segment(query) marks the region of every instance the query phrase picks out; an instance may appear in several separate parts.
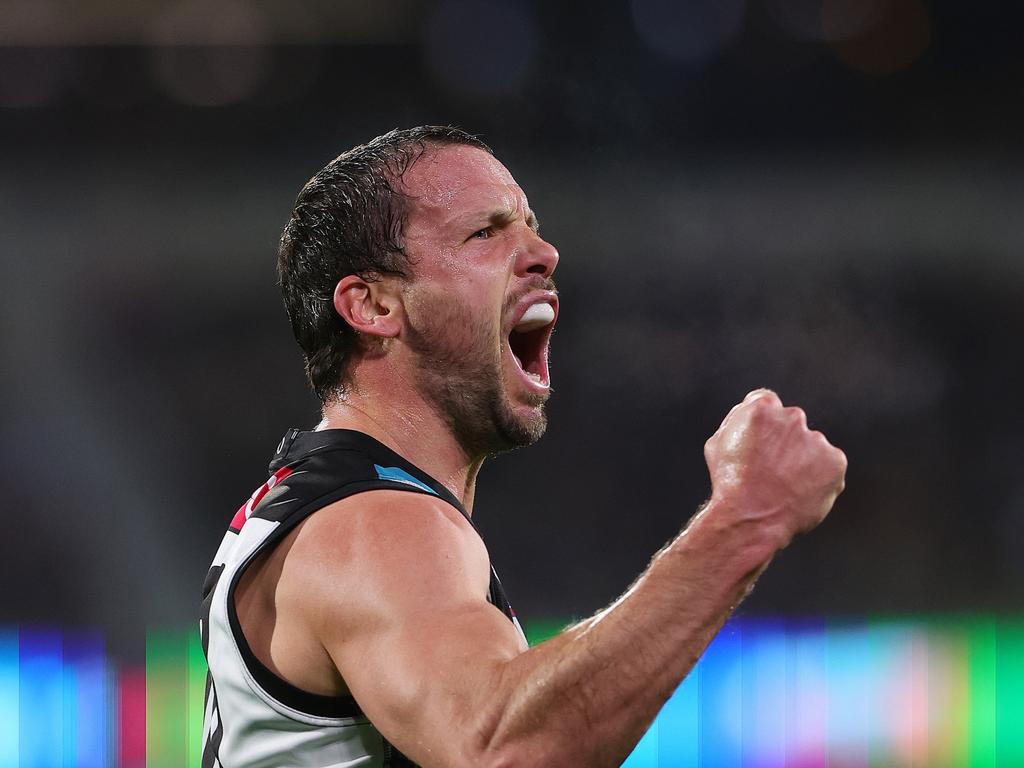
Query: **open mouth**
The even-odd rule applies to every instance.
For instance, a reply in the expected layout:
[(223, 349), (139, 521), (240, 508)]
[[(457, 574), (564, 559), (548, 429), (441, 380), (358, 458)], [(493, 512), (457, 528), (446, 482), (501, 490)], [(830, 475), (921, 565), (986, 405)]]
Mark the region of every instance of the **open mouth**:
[(550, 387), (547, 360), (548, 345), (556, 315), (554, 307), (548, 301), (538, 301), (527, 308), (509, 334), (508, 345), (513, 358), (521, 372), (534, 386), (545, 389)]

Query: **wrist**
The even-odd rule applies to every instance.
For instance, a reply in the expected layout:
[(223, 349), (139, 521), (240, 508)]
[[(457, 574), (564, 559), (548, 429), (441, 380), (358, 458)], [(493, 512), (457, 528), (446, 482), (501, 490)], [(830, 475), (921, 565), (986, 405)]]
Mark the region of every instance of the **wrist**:
[(728, 559), (743, 573), (761, 570), (785, 544), (774, 527), (764, 519), (747, 516), (729, 500), (712, 496), (687, 527), (684, 535), (698, 546), (726, 553)]

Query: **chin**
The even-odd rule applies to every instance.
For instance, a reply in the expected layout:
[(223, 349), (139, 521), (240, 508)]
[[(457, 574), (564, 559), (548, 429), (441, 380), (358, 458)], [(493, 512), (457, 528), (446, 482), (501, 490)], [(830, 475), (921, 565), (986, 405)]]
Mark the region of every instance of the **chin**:
[(536, 405), (516, 408), (506, 405), (499, 417), (495, 420), (497, 443), (497, 447), (488, 452), (494, 454), (504, 452), (531, 445), (539, 440), (545, 433), (547, 426), (547, 416), (542, 402)]

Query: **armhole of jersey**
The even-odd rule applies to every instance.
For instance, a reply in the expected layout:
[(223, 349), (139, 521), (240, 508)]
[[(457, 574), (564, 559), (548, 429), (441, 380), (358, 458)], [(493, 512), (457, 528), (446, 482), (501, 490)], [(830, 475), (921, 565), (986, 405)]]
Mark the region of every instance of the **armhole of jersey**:
[[(424, 495), (432, 494), (415, 486), (374, 480), (351, 483), (306, 505), (280, 523), (246, 558), (236, 570), (227, 588), (227, 612), (231, 635), (247, 670), (254, 680), (266, 694), (286, 707), (311, 717), (336, 719), (349, 718), (366, 718), (354, 696), (333, 696), (309, 692), (283, 679), (261, 662), (252, 651), (242, 630), (235, 606), (234, 594), (241, 577), (250, 565), (261, 555), (269, 553), (297, 525), (318, 511), (338, 501), (358, 494), (376, 490), (396, 490)], [(433, 493), (434, 498), (442, 498)]]

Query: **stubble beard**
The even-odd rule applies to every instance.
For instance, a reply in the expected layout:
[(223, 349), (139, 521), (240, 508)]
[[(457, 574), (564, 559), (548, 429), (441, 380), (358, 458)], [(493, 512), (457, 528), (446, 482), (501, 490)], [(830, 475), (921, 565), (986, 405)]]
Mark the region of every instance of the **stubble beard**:
[(530, 407), (528, 416), (521, 415), (514, 410), (504, 386), (501, 339), (496, 329), (472, 315), (464, 306), (453, 301), (435, 302), (430, 318), (409, 326), (407, 338), (410, 347), (420, 359), (414, 373), (415, 382), (422, 395), (436, 410), (468, 456), (478, 458), (527, 446), (539, 440), (546, 430), (547, 418), (543, 406), (548, 396), (541, 394), (531, 394), (523, 401)]

